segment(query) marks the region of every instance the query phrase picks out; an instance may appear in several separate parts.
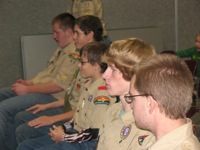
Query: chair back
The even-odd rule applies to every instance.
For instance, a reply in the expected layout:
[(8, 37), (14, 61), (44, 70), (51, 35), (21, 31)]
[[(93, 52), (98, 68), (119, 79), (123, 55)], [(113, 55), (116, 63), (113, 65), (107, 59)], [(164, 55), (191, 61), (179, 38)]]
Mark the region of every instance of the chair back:
[(169, 54), (176, 55), (176, 52), (173, 50), (164, 50), (159, 53), (161, 54)]
[(196, 71), (198, 63), (197, 61), (193, 60), (185, 60), (185, 62), (189, 68), (193, 76), (195, 76)]

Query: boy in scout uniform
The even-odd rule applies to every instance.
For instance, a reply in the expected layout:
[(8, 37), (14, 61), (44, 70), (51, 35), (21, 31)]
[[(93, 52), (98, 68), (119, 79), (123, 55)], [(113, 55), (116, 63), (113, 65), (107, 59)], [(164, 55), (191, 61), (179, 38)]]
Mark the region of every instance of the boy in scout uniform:
[(105, 112), (111, 104), (115, 103), (116, 99), (115, 97), (110, 97), (106, 89), (104, 80), (101, 76), (107, 67), (106, 63), (101, 62), (101, 57), (105, 52), (107, 48), (103, 43), (94, 42), (86, 45), (81, 49), (80, 55), (81, 57), (79, 66), (80, 70), (80, 73), (83, 78), (90, 78), (92, 82), (90, 86), (82, 91), (80, 97), (79, 101), (73, 120), (64, 124), (62, 128), (54, 126), (53, 129), (50, 129), (50, 137), (49, 135), (40, 138), (28, 140), (21, 143), (18, 148), (20, 150), (26, 149), (27, 147), (31, 147), (32, 149), (39, 148), (42, 150), (50, 149), (48, 150), (55, 149), (63, 150), (70, 149), (68, 150), (75, 149), (95, 149), (97, 141), (98, 134), (98, 130), (102, 124), (103, 117)]
[[(49, 133), (49, 128), (51, 128), (53, 124), (57, 125), (57, 126), (63, 123), (72, 118), (79, 100), (80, 94), (83, 88), (84, 89), (91, 84), (90, 79), (85, 79), (81, 77), (79, 73), (78, 73), (77, 77), (74, 77), (75, 80), (67, 90), (65, 98), (65, 104), (63, 99), (58, 100), (58, 101), (46, 104), (37, 104), (32, 107), (28, 109), (30, 111), (24, 111), (17, 114), (15, 118), (17, 126), (16, 133), (17, 142), (20, 143), (25, 140), (39, 137), (45, 135)], [(102, 25), (99, 18), (92, 16), (83, 16), (76, 19), (74, 29), (74, 37), (73, 37), (77, 49), (81, 49), (85, 44), (95, 41), (100, 41), (102, 37)], [(64, 112), (63, 109), (63, 104), (64, 106)]]
[(107, 35), (106, 27), (105, 26), (105, 22), (103, 20), (103, 9), (101, 0), (72, 0), (72, 4), (70, 9), (69, 7), (67, 11), (72, 13), (76, 19), (77, 18), (85, 15), (92, 15), (97, 17), (101, 20), (103, 27), (103, 39), (104, 43), (109, 45), (111, 42)]
[[(140, 39), (134, 38), (126, 39), (115, 41), (111, 44), (110, 48), (106, 55), (105, 59), (108, 64), (108, 68), (103, 75), (103, 77), (106, 81), (106, 86), (109, 94), (113, 96), (115, 95), (119, 96), (120, 101), (112, 106), (106, 111), (104, 119), (102, 128), (100, 130), (100, 138), (98, 144), (97, 150), (126, 150), (130, 148), (131, 143), (134, 143), (133, 148), (136, 150), (141, 147), (141, 142), (145, 136), (151, 134), (147, 131), (141, 130), (136, 127), (135, 124), (130, 105), (126, 101), (125, 97), (129, 92), (130, 81), (132, 76), (133, 70), (136, 64), (141, 61), (155, 54), (154, 48), (146, 43)], [(140, 139), (138, 139), (138, 135), (141, 135)]]
[(173, 55), (161, 54), (163, 55), (157, 55), (138, 64), (138, 66), (134, 75), (131, 80), (130, 93), (127, 97), (127, 102), (131, 103), (131, 107), (133, 111), (133, 115), (135, 119), (135, 123), (138, 128), (150, 130), (154, 135), (147, 136), (144, 140), (142, 146), (142, 150), (200, 150), (200, 144), (193, 131), (192, 123), (190, 119), (186, 118), (186, 114), (190, 107), (192, 102), (193, 84), (193, 78), (191, 73), (184, 61), (177, 57)]
[(9, 88), (4, 88), (0, 90), (0, 111), (1, 109), (0, 116), (0, 131), (1, 135), (0, 142), (0, 147), (5, 150), (7, 149), (6, 142), (8, 146), (12, 146), (10, 138), (16, 138), (13, 135), (15, 129), (14, 122), (15, 115), (19, 112), (24, 110), (27, 108), (36, 104), (42, 104), (52, 102), (64, 97), (65, 93), (65, 89), (67, 89), (70, 85), (74, 75), (78, 67), (78, 61), (75, 55), (77, 55), (76, 48), (74, 44), (73, 35), (73, 30), (75, 19), (71, 14), (67, 13), (63, 13), (55, 17), (52, 22), (52, 28), (54, 32), (53, 37), (58, 44), (58, 48), (51, 58), (49, 62), (47, 67), (30, 80), (24, 80), (20, 79)]

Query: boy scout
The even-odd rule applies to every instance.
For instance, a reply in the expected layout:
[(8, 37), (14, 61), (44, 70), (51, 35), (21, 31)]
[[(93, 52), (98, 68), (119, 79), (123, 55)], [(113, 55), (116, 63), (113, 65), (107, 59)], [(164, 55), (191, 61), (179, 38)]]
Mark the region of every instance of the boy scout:
[(9, 88), (4, 88), (0, 90), (0, 111), (1, 109), (0, 116), (0, 131), (1, 135), (0, 140), (0, 147), (6, 150), (7, 148), (5, 143), (6, 141), (8, 146), (11, 146), (13, 144), (10, 144), (11, 140), (10, 138), (14, 138), (13, 134), (14, 132), (14, 118), (17, 113), (26, 109), (27, 108), (36, 104), (52, 102), (64, 97), (65, 91), (71, 83), (74, 74), (78, 66), (77, 67), (78, 62), (74, 54), (77, 54), (73, 38), (73, 30), (75, 19), (71, 14), (67, 13), (63, 13), (55, 17), (52, 22), (53, 36), (58, 45), (58, 48), (50, 60), (48, 65), (46, 69), (45, 69), (39, 73), (33, 78), (29, 80), (24, 80), (20, 79)]
[(138, 64), (138, 66), (136, 70), (136, 74), (132, 77), (129, 96), (127, 96), (127, 101), (131, 103), (131, 107), (133, 111), (133, 115), (135, 119), (135, 123), (137, 127), (143, 129), (147, 129), (153, 133), (153, 135), (148, 136), (144, 139), (144, 143), (142, 145), (143, 150), (199, 150), (200, 148), (200, 144), (193, 132), (192, 124), (191, 120), (186, 118), (186, 114), (190, 107), (192, 102), (193, 82), (193, 78), (191, 73), (184, 61), (177, 57), (173, 55), (161, 54), (163, 55), (157, 55)]
[[(150, 45), (146, 43), (140, 39), (134, 38), (126, 39), (115, 41), (111, 44), (110, 48), (106, 55), (105, 59), (108, 64), (108, 69), (104, 72), (103, 77), (106, 81), (106, 86), (109, 94), (114, 96), (115, 95), (119, 96), (120, 101), (112, 106), (106, 111), (105, 116), (102, 127), (100, 131), (100, 138), (98, 144), (97, 150), (126, 150), (130, 148), (131, 143), (134, 143), (133, 148), (136, 149), (141, 147), (141, 143), (144, 137), (150, 134), (149, 132), (138, 129), (135, 125), (131, 110), (130, 104), (125, 101), (125, 97), (129, 90), (130, 82), (135, 65), (139, 62), (155, 54), (155, 49)], [(138, 140), (138, 135), (142, 136)]]
[(80, 68), (80, 73), (83, 78), (90, 78), (92, 82), (90, 86), (82, 91), (77, 108), (75, 114), (71, 123), (67, 123), (62, 127), (64, 127), (64, 131), (58, 127), (54, 126), (54, 129), (50, 130), (50, 134), (53, 141), (52, 142), (49, 136), (34, 139), (28, 140), (21, 143), (18, 148), (22, 150), (28, 147), (32, 146), (32, 148), (38, 148), (46, 150), (47, 149), (64, 149), (62, 150), (71, 149), (95, 149), (97, 141), (98, 134), (98, 130), (102, 123), (104, 117), (104, 113), (108, 107), (116, 101), (116, 98), (110, 97), (107, 91), (105, 86), (105, 82), (101, 76), (105, 70), (107, 66), (106, 64), (101, 62), (101, 57), (106, 51), (107, 47), (102, 43), (93, 42), (86, 45), (81, 50), (81, 58), (79, 66)]

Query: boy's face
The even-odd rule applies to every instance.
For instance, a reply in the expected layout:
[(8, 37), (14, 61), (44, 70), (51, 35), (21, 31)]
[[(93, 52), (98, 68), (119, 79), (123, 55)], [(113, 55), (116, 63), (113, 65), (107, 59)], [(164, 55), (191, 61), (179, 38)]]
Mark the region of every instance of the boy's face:
[(198, 52), (199, 50), (200, 52), (200, 36), (197, 36), (195, 40), (195, 46)]
[(129, 92), (129, 88), (130, 82), (125, 80), (123, 77), (123, 76), (119, 69), (113, 64), (108, 64), (108, 68), (106, 70), (103, 75), (104, 80), (105, 78), (107, 90), (110, 95), (113, 96), (122, 96), (128, 93)]
[(69, 29), (65, 31), (63, 31), (60, 27), (60, 23), (58, 23), (60, 22), (53, 24), (52, 28), (53, 32), (53, 37), (54, 39), (57, 43), (59, 47), (63, 48), (67, 46), (68, 44), (68, 40), (69, 42), (68, 37), (68, 31)]
[(79, 69), (80, 71), (81, 77), (86, 78), (93, 78), (94, 73), (95, 69), (94, 66), (89, 63), (87, 58), (83, 56), (81, 56), (79, 65)]
[(76, 25), (74, 27), (74, 35), (73, 40), (74, 38), (75, 44), (77, 49), (80, 49), (85, 45), (91, 42), (93, 42), (93, 38), (91, 38), (91, 34), (90, 33), (86, 35), (84, 33), (79, 27), (80, 26)]
[[(131, 108), (133, 112), (132, 112), (135, 119), (136, 126), (143, 129), (146, 129), (145, 125), (149, 124), (146, 121), (148, 117), (147, 118), (148, 110), (146, 106), (148, 106), (147, 101), (147, 97), (145, 96), (137, 96), (132, 98), (132, 101), (130, 105), (131, 105)], [(129, 91), (130, 96), (136, 95), (140, 95), (137, 90), (136, 90), (134, 86), (135, 82), (135, 76), (133, 76), (133, 78), (131, 80), (130, 89), (130, 93)]]

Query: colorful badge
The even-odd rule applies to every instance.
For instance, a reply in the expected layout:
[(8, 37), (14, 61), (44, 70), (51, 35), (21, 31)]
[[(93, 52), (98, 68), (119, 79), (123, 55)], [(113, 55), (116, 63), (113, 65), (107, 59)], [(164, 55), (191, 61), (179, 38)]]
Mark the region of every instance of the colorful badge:
[(142, 135), (144, 136), (139, 136), (138, 139), (138, 144), (141, 145), (142, 145), (144, 140), (148, 135)]
[(127, 126), (125, 126), (121, 129), (121, 133), (120, 134), (121, 140), (118, 142), (120, 143), (125, 139), (127, 138), (131, 131), (131, 125)]
[(75, 53), (71, 53), (68, 55), (70, 59), (71, 58), (72, 58), (76, 60), (80, 60), (80, 58), (79, 54)]
[(95, 98), (94, 99), (94, 104), (96, 105), (100, 104), (104, 104), (109, 105), (110, 103), (110, 99), (108, 97), (104, 96), (99, 96)]

